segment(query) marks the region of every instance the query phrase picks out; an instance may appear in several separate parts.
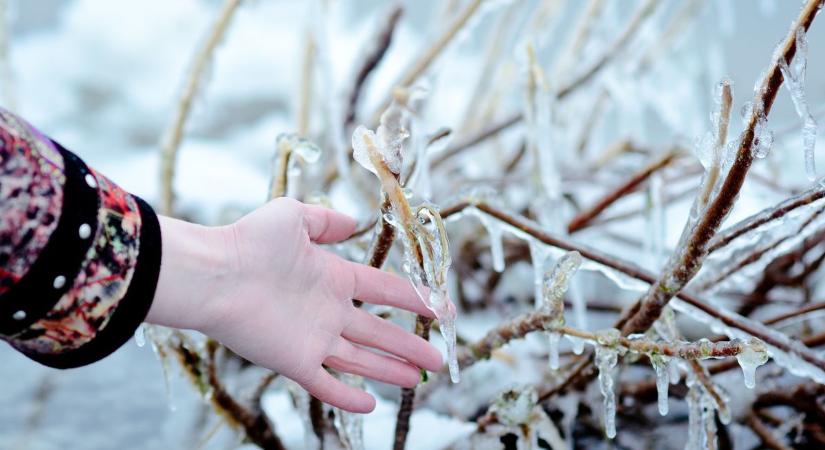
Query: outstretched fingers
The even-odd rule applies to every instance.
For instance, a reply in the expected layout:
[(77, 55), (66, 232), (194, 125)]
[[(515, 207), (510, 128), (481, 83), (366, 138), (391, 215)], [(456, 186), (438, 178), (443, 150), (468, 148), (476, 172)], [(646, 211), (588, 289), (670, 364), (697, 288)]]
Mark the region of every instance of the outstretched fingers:
[(355, 231), (357, 224), (356, 220), (342, 213), (321, 206), (305, 204), (301, 204), (305, 222), (310, 239), (314, 242), (319, 243), (327, 243), (339, 241), (347, 238)]
[(348, 411), (356, 413), (370, 413), (375, 407), (376, 402), (374, 397), (360, 389), (348, 385), (337, 379), (326, 371), (326, 369), (319, 367), (313, 376), (306, 382), (301, 385), (312, 395), (323, 402)]
[(420, 378), (420, 372), (415, 366), (393, 357), (375, 353), (357, 346), (341, 338), (334, 352), (324, 360), (324, 364), (329, 367), (344, 372), (362, 376), (378, 381), (408, 388), (416, 385)]
[(435, 372), (439, 371), (443, 365), (442, 357), (439, 351), (431, 344), (422, 338), (389, 321), (380, 318), (362, 309), (356, 309), (352, 320), (343, 331), (343, 337), (355, 343), (375, 348), (395, 355), (418, 367)]
[[(345, 270), (351, 271), (354, 280), (353, 293), (354, 298), (368, 303), (396, 307), (410, 311), (434, 319), (434, 314), (430, 311), (419, 297), (409, 280), (393, 274), (362, 264), (346, 261)], [(422, 287), (422, 294), (427, 296), (427, 289)]]

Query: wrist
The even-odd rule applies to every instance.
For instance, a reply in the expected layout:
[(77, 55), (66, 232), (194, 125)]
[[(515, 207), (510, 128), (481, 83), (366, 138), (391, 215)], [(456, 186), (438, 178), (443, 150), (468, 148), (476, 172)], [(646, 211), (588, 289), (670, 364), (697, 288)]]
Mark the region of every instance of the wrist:
[(162, 240), (162, 255), (160, 273), (154, 300), (146, 319), (150, 323), (177, 328), (205, 331), (221, 316), (220, 310), (221, 301), (227, 295), (231, 281), (235, 278), (232, 274), (236, 265), (231, 259), (234, 238), (229, 227), (208, 227), (166, 217), (159, 217)]

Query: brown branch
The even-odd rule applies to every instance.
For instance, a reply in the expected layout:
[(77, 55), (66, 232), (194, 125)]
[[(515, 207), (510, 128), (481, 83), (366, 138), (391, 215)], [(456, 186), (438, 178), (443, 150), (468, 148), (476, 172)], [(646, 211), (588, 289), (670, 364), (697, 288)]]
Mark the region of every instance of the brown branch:
[(232, 427), (242, 429), (249, 440), (264, 449), (270, 450), (285, 450), (283, 445), (265, 414), (261, 411), (254, 413), (237, 401), (225, 388), (219, 379), (216, 372), (215, 357), (219, 344), (211, 339), (207, 341), (206, 350), (207, 354), (205, 359), (195, 350), (186, 335), (178, 331), (174, 331), (174, 340), (169, 347), (178, 359), (185, 372), (193, 382), (204, 394), (208, 393), (209, 400), (214, 410)]
[[(556, 96), (558, 100), (563, 99), (585, 84), (608, 65), (612, 60), (627, 44), (637, 31), (646, 18), (650, 16), (659, 0), (646, 0), (645, 4), (640, 7), (625, 29), (598, 61), (572, 81), (557, 91)], [(465, 149), (476, 145), (510, 127), (521, 122), (524, 117), (519, 111), (510, 115), (500, 121), (457, 143), (447, 149), (437, 158), (433, 160), (432, 167), (436, 167)]]
[[(446, 218), (450, 215), (455, 214), (468, 207), (472, 206), (498, 220), (538, 240), (547, 245), (568, 251), (577, 251), (585, 258), (622, 273), (632, 278), (651, 284), (656, 282), (656, 276), (630, 262), (608, 255), (580, 244), (574, 243), (546, 232), (536, 225), (526, 219), (510, 214), (484, 203), (463, 202), (441, 210), (441, 218)], [(761, 331), (756, 324), (751, 324), (743, 321), (741, 317), (733, 313), (723, 313), (705, 301), (691, 293), (680, 291), (674, 294), (688, 304), (717, 319), (727, 326), (738, 329), (769, 344), (783, 351), (796, 355), (815, 366), (825, 370), (825, 361), (820, 356), (806, 348), (791, 347), (787, 343)]]
[(567, 227), (568, 233), (573, 233), (585, 227), (595, 218), (611, 205), (629, 193), (635, 190), (638, 186), (644, 182), (654, 173), (670, 164), (679, 154), (678, 150), (670, 150), (640, 170), (635, 173), (623, 183), (609, 192), (589, 208), (579, 213), (569, 222)]
[(780, 441), (762, 420), (758, 418), (754, 411), (750, 411), (746, 418), (746, 423), (762, 441), (765, 447), (775, 450), (791, 450), (791, 448)]
[[(417, 389), (413, 388), (402, 388), (401, 400), (397, 416), (394, 438), (393, 450), (405, 450), (406, 442), (410, 426), (409, 422), (414, 408), (414, 403)], [(428, 341), (429, 337), (432, 320), (423, 316), (418, 315), (416, 319), (415, 334)]]
[(795, 53), (795, 42), (796, 30), (800, 27), (807, 30), (819, 8), (825, 0), (809, 0), (792, 26), (784, 43), (784, 51), (779, 52), (761, 86), (755, 104), (762, 104), (763, 108), (754, 107), (747, 126), (742, 135), (736, 158), (715, 198), (710, 202), (705, 211), (691, 231), (684, 245), (677, 249), (673, 262), (662, 274), (643, 297), (621, 318), (618, 324), (625, 335), (645, 331), (658, 317), (671, 298), (687, 284), (699, 269), (708, 252), (708, 244), (733, 206), (737, 198), (754, 158), (751, 150), (755, 138), (754, 130), (762, 114), (768, 115), (783, 80), (779, 65), (779, 58), (791, 61)]
[(204, 44), (195, 54), (193, 63), (188, 73), (184, 89), (178, 101), (175, 115), (166, 132), (161, 148), (161, 212), (170, 216), (173, 212), (174, 193), (173, 184), (175, 175), (177, 154), (182, 140), (186, 122), (189, 116), (194, 99), (200, 88), (201, 81), (215, 50), (222, 39), (234, 14), (241, 0), (226, 0), (220, 13), (212, 26)]
[(348, 100), (346, 110), (344, 116), (344, 130), (349, 130), (355, 121), (358, 104), (362, 94), (364, 85), (372, 73), (383, 59), (392, 42), (395, 30), (404, 10), (401, 3), (394, 3), (383, 21), (381, 27), (376, 34), (373, 45), (367, 53), (356, 73), (353, 85), (349, 92)]
[(782, 217), (798, 208), (806, 206), (816, 201), (825, 197), (825, 186), (818, 184), (810, 189), (796, 196), (787, 199), (772, 207), (763, 210), (718, 233), (708, 244), (708, 252), (711, 253), (727, 245), (732, 241), (745, 234), (765, 224)]

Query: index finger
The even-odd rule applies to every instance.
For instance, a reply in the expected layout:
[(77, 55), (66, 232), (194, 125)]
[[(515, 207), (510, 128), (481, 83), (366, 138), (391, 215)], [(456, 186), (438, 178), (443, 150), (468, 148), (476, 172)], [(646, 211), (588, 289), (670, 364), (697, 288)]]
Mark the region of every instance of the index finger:
[[(431, 318), (435, 317), (432, 311), (430, 311), (419, 297), (409, 280), (400, 276), (389, 273), (382, 270), (358, 263), (347, 261), (346, 266), (348, 270), (352, 272), (354, 281), (353, 298), (373, 304), (397, 307)], [(422, 295), (429, 295), (429, 290), (422, 286), (420, 290)]]

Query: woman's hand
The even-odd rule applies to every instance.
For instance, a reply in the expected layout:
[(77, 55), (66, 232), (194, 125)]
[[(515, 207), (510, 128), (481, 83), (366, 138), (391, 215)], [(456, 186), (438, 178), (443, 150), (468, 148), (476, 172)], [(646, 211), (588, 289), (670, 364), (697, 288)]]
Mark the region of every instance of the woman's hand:
[[(196, 329), (216, 339), (248, 360), (291, 378), (320, 400), (349, 411), (366, 413), (374, 408), (375, 400), (364, 391), (348, 386), (330, 375), (323, 366), (405, 387), (413, 387), (419, 380), (419, 367), (432, 371), (441, 370), (442, 356), (431, 344), (396, 325), (353, 306), (352, 299), (401, 308), (432, 317), (407, 279), (343, 259), (317, 245), (342, 240), (351, 235), (357, 224), (352, 218), (328, 209), (281, 197), (227, 227), (209, 228), (161, 217), (163, 248), (161, 272), (156, 295), (146, 322), (174, 327)], [(365, 349), (362, 345), (386, 352), (382, 354)]]

